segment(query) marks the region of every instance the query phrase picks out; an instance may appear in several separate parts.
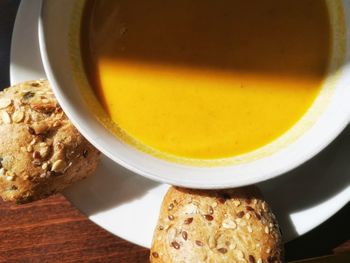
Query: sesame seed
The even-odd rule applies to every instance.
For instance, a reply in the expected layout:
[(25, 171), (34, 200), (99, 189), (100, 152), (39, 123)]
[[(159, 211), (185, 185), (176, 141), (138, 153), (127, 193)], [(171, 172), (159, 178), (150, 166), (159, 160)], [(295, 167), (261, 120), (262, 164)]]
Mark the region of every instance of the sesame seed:
[(83, 153), (83, 157), (86, 158), (88, 157), (88, 150), (84, 150)]
[(64, 168), (63, 173), (64, 173), (72, 166), (72, 162), (69, 162), (67, 166)]
[(245, 217), (248, 221), (251, 217), (251, 216), (248, 212), (245, 216)]
[(208, 211), (210, 215), (211, 213), (211, 216), (214, 212), (213, 208), (210, 206), (209, 206)]
[(195, 242), (197, 246), (203, 246), (204, 245), (203, 242), (202, 242), (198, 240), (195, 241)]
[(255, 257), (253, 255), (249, 255), (248, 259), (249, 257), (249, 262), (251, 263), (255, 263), (256, 261), (255, 262)]
[(6, 178), (7, 181), (14, 181), (15, 177), (12, 175), (8, 176)]
[(48, 166), (48, 162), (47, 164), (46, 162), (42, 164), (42, 168), (43, 170), (47, 170)]
[(214, 219), (213, 216), (212, 216), (208, 214), (206, 215), (205, 216), (206, 220), (211, 221)]
[(238, 246), (236, 244), (232, 244), (228, 247), (232, 250), (234, 249)]
[(217, 202), (213, 202), (211, 206), (214, 208), (217, 207), (218, 203), (217, 205)]
[(267, 205), (265, 201), (262, 203), (262, 207), (265, 212), (267, 211)]
[(191, 217), (192, 218), (188, 218), (184, 220), (184, 223), (187, 224), (191, 224), (193, 222), (193, 218)]
[(29, 153), (33, 151), (33, 146), (32, 145), (28, 145), (26, 148), (27, 152), (29, 152)]
[(182, 234), (183, 239), (186, 241), (188, 239), (188, 235), (186, 231), (183, 231)]
[(33, 145), (37, 143), (37, 139), (35, 138), (34, 137), (30, 143), (30, 145)]
[(48, 174), (46, 172), (39, 175), (40, 178), (44, 178), (48, 176)]
[(224, 228), (231, 229), (236, 229), (237, 225), (235, 222), (229, 219), (225, 219), (222, 223), (222, 225)]
[(247, 229), (249, 233), (252, 233), (253, 231), (252, 227), (250, 226), (248, 226)]
[(163, 226), (159, 226), (158, 229), (160, 230), (164, 230), (164, 227)]
[(177, 230), (175, 228), (171, 228), (170, 230), (169, 228), (168, 235), (168, 240), (172, 241), (174, 240), (176, 235), (177, 235)]
[(264, 230), (266, 234), (269, 234), (270, 230), (269, 232), (269, 227), (267, 225)]
[(180, 244), (178, 242), (174, 241), (171, 243), (171, 246), (176, 249), (179, 249), (180, 248)]
[(237, 250), (237, 255), (239, 259), (243, 259), (244, 258), (244, 254), (241, 250)]
[(219, 248), (218, 251), (223, 254), (227, 253), (227, 249), (225, 248)]
[(182, 210), (183, 213), (188, 214), (195, 214), (199, 212), (199, 210), (198, 206), (193, 203), (188, 203), (190, 204), (185, 205)]
[(174, 216), (173, 215), (169, 215), (168, 218), (170, 220), (174, 220)]
[(155, 258), (159, 258), (159, 254), (156, 252), (152, 252), (152, 256)]
[(270, 247), (269, 249), (268, 247), (266, 250), (266, 254), (267, 252), (269, 254), (271, 251)]
[(0, 176), (4, 175), (5, 173), (5, 169), (4, 168), (0, 168)]
[(169, 211), (170, 211), (174, 208), (174, 204), (172, 202), (170, 205), (169, 203), (168, 210)]
[(214, 235), (209, 235), (208, 242), (209, 249), (210, 248), (212, 249), (216, 247), (217, 243)]
[(234, 200), (233, 203), (236, 207), (239, 207), (241, 204), (242, 203), (238, 200)]
[(61, 125), (62, 124), (58, 121), (55, 121), (52, 126), (54, 128), (55, 128)]
[(260, 257), (257, 261), (257, 263), (262, 263), (262, 259)]

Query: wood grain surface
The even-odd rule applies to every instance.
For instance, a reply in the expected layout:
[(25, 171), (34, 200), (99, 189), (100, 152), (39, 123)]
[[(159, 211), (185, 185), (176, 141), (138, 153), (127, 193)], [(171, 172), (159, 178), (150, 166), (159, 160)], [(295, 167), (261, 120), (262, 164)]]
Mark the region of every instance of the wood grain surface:
[[(0, 201), (0, 262), (121, 262), (129, 263), (148, 262), (148, 250), (134, 245), (115, 236), (102, 229), (90, 221), (74, 207), (61, 195), (57, 195), (48, 199), (25, 205), (8, 204)], [(286, 244), (286, 260), (292, 260), (329, 254), (333, 251), (339, 253), (350, 250), (350, 242), (343, 243), (350, 239), (350, 206), (349, 204), (333, 217), (319, 227), (304, 236)], [(11, 33), (19, 0), (0, 0), (0, 89), (9, 85), (9, 61)]]
[(4, 203), (0, 203), (0, 262), (92, 262), (147, 262), (149, 253), (148, 250), (134, 245), (112, 235), (91, 222), (68, 202), (62, 195), (58, 195), (32, 204), (20, 205)]

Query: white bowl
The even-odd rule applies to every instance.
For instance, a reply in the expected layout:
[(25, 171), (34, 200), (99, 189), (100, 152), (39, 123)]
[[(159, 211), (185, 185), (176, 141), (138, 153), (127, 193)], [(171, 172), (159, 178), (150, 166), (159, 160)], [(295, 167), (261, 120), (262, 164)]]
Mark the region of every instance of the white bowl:
[(83, 70), (79, 50), (79, 28), (84, 0), (45, 0), (43, 4), (39, 27), (39, 39), (41, 54), (46, 74), (53, 87), (57, 99), (68, 116), (79, 130), (93, 145), (110, 158), (121, 165), (141, 175), (156, 181), (192, 188), (204, 188), (213, 189), (235, 187), (256, 183), (278, 176), (298, 166), (316, 155), (338, 136), (350, 121), (350, 40), (350, 7), (350, 0), (326, 0), (329, 7), (332, 26), (333, 47), (331, 64), (328, 77), (324, 84), (321, 94), (305, 116), (289, 131), (279, 139), (257, 151), (237, 158), (221, 160), (214, 165), (207, 161), (198, 166), (195, 162), (187, 164), (163, 160), (147, 154), (136, 149), (122, 141), (108, 130), (95, 115), (92, 107), (97, 107), (96, 102), (86, 103), (86, 96), (81, 91), (82, 87), (88, 86), (85, 74)]

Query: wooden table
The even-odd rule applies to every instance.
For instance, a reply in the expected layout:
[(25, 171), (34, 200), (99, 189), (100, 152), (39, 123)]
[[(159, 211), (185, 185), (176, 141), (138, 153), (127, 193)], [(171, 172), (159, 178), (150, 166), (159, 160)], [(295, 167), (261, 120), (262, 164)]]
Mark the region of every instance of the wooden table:
[[(0, 202), (0, 262), (123, 262), (127, 263), (148, 262), (148, 250), (134, 245), (107, 232), (91, 222), (75, 208), (62, 195), (58, 195), (32, 204), (22, 205), (11, 204)], [(333, 251), (340, 252), (350, 249), (350, 242), (343, 243), (350, 239), (350, 204), (321, 226), (300, 238), (286, 244), (286, 259), (291, 260), (328, 254)], [(12, 28), (19, 0), (0, 0), (0, 89), (9, 85), (9, 53)]]

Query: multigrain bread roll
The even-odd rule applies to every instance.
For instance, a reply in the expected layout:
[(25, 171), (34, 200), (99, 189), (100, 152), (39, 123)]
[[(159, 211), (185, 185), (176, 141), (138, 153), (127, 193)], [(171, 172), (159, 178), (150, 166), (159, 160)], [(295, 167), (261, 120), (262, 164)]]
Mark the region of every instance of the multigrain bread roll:
[(258, 189), (254, 187), (248, 187), (226, 190), (215, 191), (193, 190), (171, 187), (165, 197), (160, 212), (159, 220), (154, 234), (150, 257), (150, 262), (165, 263), (192, 263), (247, 262), (251, 263), (274, 262), (282, 262), (283, 249), (280, 231), (277, 222), (268, 205), (262, 198)]
[(55, 98), (47, 81), (31, 81), (16, 85), (0, 92), (0, 196), (6, 201), (27, 202), (43, 198), (60, 191), (74, 182), (86, 177), (95, 170), (101, 155), (75, 128), (67, 118)]

